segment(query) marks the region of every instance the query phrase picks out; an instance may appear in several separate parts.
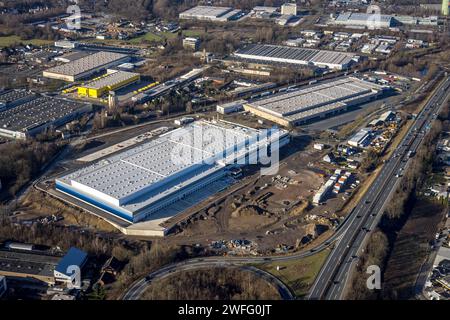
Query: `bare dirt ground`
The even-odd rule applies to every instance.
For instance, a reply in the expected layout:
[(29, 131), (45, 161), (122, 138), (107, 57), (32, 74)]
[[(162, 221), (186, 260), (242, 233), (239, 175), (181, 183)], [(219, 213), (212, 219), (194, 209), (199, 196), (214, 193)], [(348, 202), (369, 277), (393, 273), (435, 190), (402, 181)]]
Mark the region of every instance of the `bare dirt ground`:
[(76, 208), (70, 207), (58, 200), (52, 198), (36, 190), (32, 190), (24, 199), (16, 211), (15, 219), (18, 221), (33, 221), (54, 215), (63, 218), (55, 223), (66, 226), (74, 226), (99, 230), (106, 232), (119, 232), (113, 226), (103, 220)]
[(321, 158), (321, 151), (313, 150), (308, 137), (297, 138), (286, 150), (286, 154), (282, 155), (278, 174), (274, 176), (260, 176), (259, 170), (245, 171), (242, 181), (246, 186), (218, 201), (212, 202), (210, 206), (200, 211), (202, 219), (191, 219), (191, 223), (186, 224), (179, 233), (168, 237), (167, 241), (200, 243), (206, 245), (215, 240), (247, 239), (257, 244), (259, 252), (268, 252), (281, 245), (293, 248), (306, 244), (308, 239), (314, 239), (330, 228), (326, 221), (321, 222), (307, 220), (305, 216), (313, 209), (322, 215), (326, 211), (331, 216), (334, 211), (342, 205), (343, 201), (339, 199), (332, 199), (330, 209), (327, 205), (316, 208), (312, 207), (310, 202), (314, 193), (324, 182), (324, 176), (332, 171), (332, 167), (316, 161)]

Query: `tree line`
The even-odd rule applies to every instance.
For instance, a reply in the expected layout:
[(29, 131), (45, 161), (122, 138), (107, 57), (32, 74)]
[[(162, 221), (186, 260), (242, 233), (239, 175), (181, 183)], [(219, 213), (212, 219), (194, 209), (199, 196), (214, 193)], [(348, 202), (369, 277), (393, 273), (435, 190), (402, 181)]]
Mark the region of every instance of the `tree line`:
[(145, 300), (273, 300), (280, 299), (278, 292), (273, 286), (255, 275), (247, 271), (243, 271), (236, 268), (221, 268), (213, 268), (179, 272), (167, 278), (155, 281), (149, 287), (142, 298)]
[(56, 154), (60, 150), (61, 146), (53, 142), (23, 141), (16, 141), (0, 145), (0, 177), (3, 187), (10, 196), (14, 196), (23, 186), (37, 176), (43, 166), (51, 160)]

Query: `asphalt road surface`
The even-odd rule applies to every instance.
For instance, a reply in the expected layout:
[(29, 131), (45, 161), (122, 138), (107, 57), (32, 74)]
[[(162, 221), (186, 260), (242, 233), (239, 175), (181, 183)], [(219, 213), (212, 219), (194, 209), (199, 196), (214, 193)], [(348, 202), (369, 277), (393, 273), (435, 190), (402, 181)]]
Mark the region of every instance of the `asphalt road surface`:
[[(144, 278), (138, 281), (127, 291), (123, 297), (123, 300), (139, 300), (149, 285), (156, 280), (165, 278), (170, 276), (177, 272), (195, 270), (213, 267), (230, 267), (232, 264), (218, 260), (214, 261), (191, 263), (187, 264), (183, 263), (175, 264), (164, 267)], [(295, 297), (288, 287), (280, 280), (271, 274), (267, 272), (251, 266), (240, 266), (240, 269), (248, 271), (253, 273), (259, 277), (272, 284), (277, 290), (283, 300), (293, 300)]]
[[(332, 299), (341, 297), (349, 268), (356, 259), (352, 258), (359, 251), (364, 240), (369, 233), (379, 221), (381, 215), (375, 212), (380, 212), (398, 180), (396, 176), (400, 168), (404, 169), (407, 164), (405, 160), (409, 150), (416, 150), (422, 141), (424, 134), (419, 132), (428, 124), (442, 104), (443, 97), (449, 94), (450, 79), (447, 79), (427, 105), (419, 115), (395, 154), (386, 163), (374, 183), (356, 207), (339, 226), (333, 235), (328, 240), (309, 251), (297, 253), (291, 255), (258, 257), (214, 257), (196, 258), (168, 265), (150, 274), (145, 278), (134, 283), (123, 295), (123, 299), (139, 299), (152, 279), (166, 273), (168, 269), (172, 272), (188, 267), (227, 265), (238, 266), (253, 263), (263, 263), (280, 261), (289, 261), (307, 257), (328, 248), (336, 243), (334, 248), (316, 279), (309, 296), (310, 299), (320, 299), (324, 297), (333, 281), (338, 281), (327, 298)], [(341, 263), (348, 262), (348, 256), (352, 259), (352, 263)], [(364, 227), (364, 232), (359, 232)], [(339, 268), (342, 264), (343, 268)]]
[(417, 117), (396, 151), (383, 167), (379, 175), (355, 209), (344, 234), (339, 240), (328, 257), (314, 283), (309, 295), (308, 299), (322, 299), (335, 300), (342, 299), (352, 268), (358, 261), (358, 257), (372, 231), (376, 226), (381, 218), (384, 208), (394, 191), (397, 184), (410, 162), (410, 159), (423, 141), (424, 137), (431, 126), (432, 121), (436, 118), (439, 111), (450, 95), (450, 78), (447, 78), (438, 88), (435, 93)]

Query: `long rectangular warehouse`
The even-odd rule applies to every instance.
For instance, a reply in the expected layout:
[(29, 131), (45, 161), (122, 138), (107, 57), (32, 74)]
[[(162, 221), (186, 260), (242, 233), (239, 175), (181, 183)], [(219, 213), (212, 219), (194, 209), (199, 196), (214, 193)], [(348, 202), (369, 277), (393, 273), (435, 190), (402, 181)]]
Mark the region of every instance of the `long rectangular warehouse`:
[(88, 77), (96, 73), (107, 69), (113, 66), (129, 61), (129, 56), (124, 54), (108, 52), (100, 52), (72, 61), (68, 63), (51, 68), (43, 72), (44, 77), (72, 82)]
[(244, 109), (256, 115), (284, 126), (296, 126), (318, 118), (323, 118), (346, 110), (349, 106), (363, 103), (375, 99), (383, 93), (385, 87), (353, 77), (342, 77), (337, 80), (306, 87), (291, 92), (279, 94), (244, 104)]
[(389, 28), (394, 26), (395, 22), (393, 17), (389, 15), (381, 15), (375, 16), (374, 14), (362, 13), (345, 12), (338, 15), (338, 17), (332, 22), (336, 25), (344, 25), (348, 27), (362, 27), (370, 29), (374, 29)]
[(272, 131), (269, 137), (262, 138), (258, 130), (223, 122), (197, 121), (189, 125), (160, 136), (156, 139), (110, 157), (66, 175), (56, 180), (56, 189), (116, 217), (132, 223), (146, 220), (166, 207), (224, 177), (227, 173), (227, 168), (235, 165), (237, 159), (244, 160), (248, 157), (258, 157), (258, 151), (276, 138), (280, 147), (289, 142), (288, 132), (283, 130)]
[(84, 85), (78, 87), (78, 95), (85, 97), (98, 98), (110, 91), (118, 89), (140, 80), (140, 76), (138, 73), (134, 73), (122, 71), (111, 70), (108, 74), (95, 80), (91, 81)]
[(322, 50), (303, 48), (297, 48), (288, 46), (252, 44), (238, 50), (234, 54), (235, 57), (248, 60), (265, 62), (302, 65), (309, 65), (323, 68), (327, 68), (337, 70), (341, 70), (349, 67), (353, 63), (357, 62), (360, 59), (355, 54)]
[[(0, 136), (16, 139), (24, 139), (37, 134), (52, 126), (57, 127), (62, 125), (72, 120), (85, 113), (92, 111), (92, 105), (64, 99), (37, 95), (29, 92), (28, 99), (21, 99), (18, 103), (14, 103), (0, 111)], [(17, 93), (17, 98), (24, 96), (22, 94)]]
[(229, 7), (205, 6), (197, 6), (183, 12), (179, 14), (179, 19), (200, 20), (206, 21), (221, 22), (225, 22), (234, 19), (232, 18), (242, 12), (240, 10), (234, 10), (233, 8)]

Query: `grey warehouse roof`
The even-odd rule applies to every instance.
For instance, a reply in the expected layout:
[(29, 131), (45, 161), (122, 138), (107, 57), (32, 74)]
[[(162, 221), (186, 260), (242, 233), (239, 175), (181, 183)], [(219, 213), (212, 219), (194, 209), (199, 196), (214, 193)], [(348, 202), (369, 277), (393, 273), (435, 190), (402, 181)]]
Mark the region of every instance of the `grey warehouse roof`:
[(8, 129), (8, 130), (25, 132), (27, 131), (71, 114), (81, 108), (86, 107), (86, 104), (59, 98), (41, 96), (35, 99), (6, 110), (1, 112), (0, 113), (0, 128)]
[(35, 96), (35, 93), (25, 90), (10, 90), (6, 91), (0, 92), (0, 103), (8, 104), (25, 98), (26, 99), (31, 98)]
[[(379, 21), (374, 19), (373, 18), (374, 14), (362, 13), (357, 13), (347, 12), (339, 15), (336, 19), (337, 22), (342, 22), (350, 24), (355, 23), (366, 22), (370, 20), (371, 18), (373, 22)], [(379, 15), (380, 22), (385, 23), (389, 23), (393, 18), (392, 16), (388, 15), (381, 15), (383, 14)], [(378, 15), (377, 18), (378, 20)]]
[(66, 64), (54, 67), (46, 70), (46, 72), (71, 76), (75, 76), (86, 72), (123, 59), (127, 57), (127, 55), (118, 53), (108, 52), (99, 52), (80, 59), (72, 61)]
[(290, 117), (292, 121), (297, 118), (297, 115), (306, 112), (313, 113), (326, 110), (327, 108), (331, 110), (337, 106), (343, 105), (348, 100), (379, 91), (382, 87), (376, 84), (368, 82), (352, 77), (345, 77), (337, 80), (308, 87), (291, 92), (285, 93), (262, 99), (250, 103), (250, 105), (264, 111), (279, 117)]
[(235, 56), (249, 59), (260, 60), (270, 60), (288, 63), (308, 64), (310, 63), (314, 64), (347, 65), (355, 58), (355, 54), (305, 48), (298, 48), (286, 46), (252, 44), (240, 49), (235, 52)]
[(49, 256), (40, 254), (24, 252), (19, 252), (3, 250), (0, 250), (0, 270), (10, 272), (32, 274), (36, 275), (49, 277), (53, 277), (54, 271), (61, 257)]

